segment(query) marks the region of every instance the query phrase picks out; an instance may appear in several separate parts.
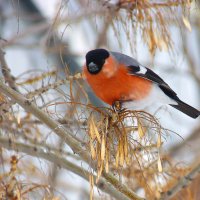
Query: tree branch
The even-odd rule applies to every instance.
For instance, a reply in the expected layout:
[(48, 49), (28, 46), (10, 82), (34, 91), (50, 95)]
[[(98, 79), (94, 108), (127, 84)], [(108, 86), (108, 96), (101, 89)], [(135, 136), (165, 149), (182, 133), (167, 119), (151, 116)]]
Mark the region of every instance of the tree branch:
[[(18, 142), (13, 141), (7, 138), (0, 138), (0, 146), (6, 149), (25, 153), (31, 156), (42, 158), (53, 163), (54, 163), (59, 166), (70, 171), (88, 181), (90, 173), (86, 170), (65, 159), (61, 156), (48, 151), (48, 149), (35, 147), (34, 145), (29, 145)], [(119, 192), (109, 183), (102, 178), (101, 177), (96, 185), (96, 186), (104, 192), (105, 192), (120, 200), (122, 199), (126, 200), (130, 200), (126, 196)], [(96, 176), (94, 176), (94, 179), (96, 179)]]
[[(80, 155), (85, 162), (89, 163), (91, 162), (91, 158), (90, 154), (86, 151), (83, 151), (81, 143), (71, 136), (71, 135), (62, 125), (57, 122), (53, 120), (45, 113), (30, 101), (23, 96), (18, 93), (4, 84), (2, 80), (0, 80), (0, 91), (7, 96), (17, 103), (27, 111), (31, 113), (50, 128), (55, 133), (61, 138), (64, 140), (67, 145), (69, 145), (74, 152)], [(139, 199), (143, 199), (136, 194), (118, 181), (114, 176), (110, 174), (103, 171), (102, 176), (110, 183), (120, 192), (127, 196), (130, 199), (134, 199), (138, 200)], [(90, 167), (93, 168), (96, 172), (96, 164), (97, 163), (93, 162), (95, 164)]]
[(162, 195), (160, 199), (163, 200), (168, 200), (175, 196), (179, 191), (189, 185), (193, 180), (194, 179), (200, 174), (200, 163), (194, 168), (193, 169), (193, 170), (185, 176), (181, 178), (175, 186), (174, 186), (169, 190)]
[(5, 80), (12, 89), (17, 90), (17, 87), (15, 83), (15, 78), (11, 75), (10, 71), (11, 71), (6, 62), (4, 56), (5, 54), (1, 48), (0, 49), (0, 67)]

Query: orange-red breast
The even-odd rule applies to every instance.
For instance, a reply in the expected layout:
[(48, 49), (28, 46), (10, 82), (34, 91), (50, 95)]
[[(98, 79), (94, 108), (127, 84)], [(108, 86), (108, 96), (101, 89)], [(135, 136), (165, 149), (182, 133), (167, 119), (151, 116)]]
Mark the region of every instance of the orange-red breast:
[(142, 66), (139, 62), (132, 58), (126, 55), (120, 53), (114, 52), (110, 52), (104, 49), (94, 49), (96, 50), (89, 51), (86, 55), (86, 63), (83, 69), (84, 76), (94, 92), (99, 98), (109, 105), (113, 105), (117, 101), (121, 102), (122, 107), (132, 109), (143, 109), (157, 101), (164, 104), (168, 104), (179, 110), (192, 118), (196, 118), (200, 115), (200, 111), (181, 101), (167, 83), (151, 70), (146, 67)]

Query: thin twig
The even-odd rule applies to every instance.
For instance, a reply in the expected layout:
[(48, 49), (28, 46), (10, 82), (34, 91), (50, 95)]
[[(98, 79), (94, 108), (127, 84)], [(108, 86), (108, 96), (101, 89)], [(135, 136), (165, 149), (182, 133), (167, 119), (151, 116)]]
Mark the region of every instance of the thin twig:
[[(50, 26), (50, 24), (45, 22), (41, 22), (31, 26), (32, 27), (29, 27), (19, 34), (15, 35), (9, 39), (1, 46), (5, 47), (10, 46), (14, 44), (19, 40), (34, 34), (40, 34), (48, 30)], [(96, 9), (91, 11), (92, 10), (82, 12), (79, 14), (75, 16), (71, 16), (71, 17), (68, 16), (58, 21), (54, 27), (54, 29), (55, 29), (61, 25), (64, 24), (69, 23), (67, 24), (74, 22), (72, 23), (79, 22), (84, 16), (84, 18), (91, 17), (94, 15), (96, 15), (104, 13), (106, 11), (103, 9)]]
[[(90, 174), (90, 172), (84, 169), (65, 159), (61, 156), (59, 154), (55, 154), (50, 152), (49, 153), (47, 149), (41, 148), (37, 148), (33, 145), (29, 145), (18, 142), (13, 141), (7, 138), (0, 138), (0, 146), (9, 150), (13, 150), (18, 152), (22, 152), (27, 154), (33, 156), (39, 157), (56, 164), (61, 167), (68, 170), (81, 177), (87, 181)], [(109, 183), (104, 179), (100, 178), (96, 186), (103, 191), (111, 195), (117, 199), (122, 200), (120, 199), (129, 200), (126, 196), (119, 192)], [(95, 175), (94, 178), (96, 179)]]
[(96, 38), (98, 38), (96, 43), (96, 47), (98, 48), (102, 46), (105, 46), (107, 41), (105, 40), (107, 39), (106, 35), (110, 26), (110, 25), (112, 21), (112, 18), (109, 14), (105, 22), (104, 23), (103, 27), (98, 37)]
[(0, 48), (0, 68), (4, 77), (6, 83), (8, 83), (8, 84), (12, 89), (17, 90), (17, 87), (15, 83), (15, 78), (11, 75), (10, 71), (11, 72), (10, 68), (8, 66), (4, 57), (5, 56), (5, 52)]
[(101, 2), (103, 6), (106, 6), (107, 8), (116, 10), (119, 9), (133, 10), (137, 8), (137, 5), (140, 5), (141, 7), (141, 9), (158, 8), (162, 8), (163, 7), (167, 8), (181, 6), (186, 5), (189, 3), (186, 1), (180, 1), (170, 2), (172, 1), (161, 3), (153, 3), (155, 2), (149, 3), (148, 4), (144, 1), (141, 1), (141, 2), (137, 0), (129, 1), (120, 1), (116, 3), (110, 3), (109, 1), (105, 0), (104, 1), (100, 0), (99, 2)]
[(168, 200), (175, 196), (179, 191), (189, 185), (200, 173), (200, 163), (194, 168), (193, 168), (191, 172), (190, 172), (185, 176), (181, 178), (175, 186), (163, 194), (160, 199), (163, 200)]
[(193, 76), (195, 80), (196, 80), (199, 85), (200, 85), (200, 74), (199, 76), (198, 71), (197, 68), (198, 70), (197, 63), (196, 65), (193, 57), (191, 51), (190, 52), (187, 46), (187, 41), (186, 32), (184, 32), (183, 35), (183, 41), (182, 43), (183, 51), (187, 59), (189, 66), (190, 72)]
[[(199, 139), (200, 129), (200, 125), (193, 130), (189, 136), (180, 143), (176, 144), (176, 145), (169, 149), (168, 155), (173, 158), (177, 159), (177, 157), (184, 154), (185, 153), (187, 153), (187, 156), (191, 151), (192, 153), (192, 158), (197, 159), (195, 158), (199, 157), (199, 152), (200, 148), (199, 145), (200, 137)], [(187, 147), (187, 152), (185, 152), (185, 148)], [(194, 161), (193, 159), (192, 162)]]

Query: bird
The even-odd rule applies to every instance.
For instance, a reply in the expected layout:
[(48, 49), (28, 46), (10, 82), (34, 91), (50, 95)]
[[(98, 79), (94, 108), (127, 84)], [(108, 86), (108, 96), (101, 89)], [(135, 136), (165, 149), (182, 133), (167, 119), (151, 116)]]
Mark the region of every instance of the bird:
[(200, 111), (196, 109), (182, 101), (166, 82), (152, 70), (141, 64), (135, 59), (122, 53), (109, 51), (101, 48), (102, 49), (97, 49), (91, 50), (87, 53), (85, 57), (86, 61), (83, 67), (83, 75), (91, 88), (98, 98), (99, 98), (104, 102), (109, 105), (114, 106), (116, 102), (120, 102), (120, 107), (127, 109), (139, 110), (143, 110), (155, 103), (159, 103), (164, 105), (167, 104), (171, 106), (192, 118), (196, 118), (200, 115)]

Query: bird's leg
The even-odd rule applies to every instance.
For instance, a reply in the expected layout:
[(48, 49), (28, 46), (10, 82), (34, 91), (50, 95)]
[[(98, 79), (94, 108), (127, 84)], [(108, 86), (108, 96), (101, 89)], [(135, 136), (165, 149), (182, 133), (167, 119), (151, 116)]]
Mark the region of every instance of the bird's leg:
[(122, 110), (122, 106), (121, 101), (115, 101), (112, 105), (113, 110), (116, 112), (120, 112)]
[(112, 105), (112, 109), (113, 107), (114, 113), (113, 111), (110, 119), (110, 123), (113, 124), (118, 123), (119, 119), (119, 115), (121, 111), (122, 108), (121, 101), (114, 101)]

